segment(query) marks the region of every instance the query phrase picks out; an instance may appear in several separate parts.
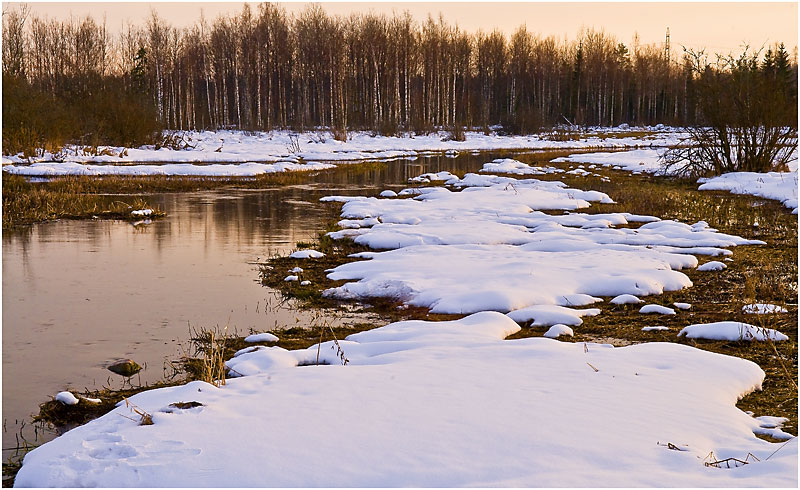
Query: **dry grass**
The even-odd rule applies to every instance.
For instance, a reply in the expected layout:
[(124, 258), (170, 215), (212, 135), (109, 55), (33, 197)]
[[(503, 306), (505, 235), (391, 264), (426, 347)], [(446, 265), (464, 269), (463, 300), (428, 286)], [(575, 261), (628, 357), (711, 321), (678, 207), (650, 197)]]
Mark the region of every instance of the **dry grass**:
[(31, 223), (63, 218), (69, 219), (104, 218), (135, 220), (141, 218), (131, 215), (132, 210), (152, 208), (155, 212), (147, 218), (162, 217), (164, 213), (150, 205), (140, 197), (130, 196), (110, 196), (91, 193), (84, 181), (77, 179), (58, 180), (46, 183), (30, 183), (20, 176), (2, 175), (3, 197), (3, 230)]
[[(581, 177), (559, 174), (536, 177), (542, 179), (561, 180), (575, 188), (600, 190), (609, 194), (618, 203), (605, 205), (597, 204), (581, 212), (593, 213), (626, 212), (645, 214), (692, 223), (703, 220), (723, 232), (766, 241), (768, 245), (734, 247), (734, 262), (727, 262), (728, 268), (719, 272), (684, 271), (694, 283), (694, 287), (650, 298), (648, 302), (669, 305), (674, 302), (685, 302), (693, 305), (690, 311), (679, 311), (675, 316), (639, 315), (638, 307), (605, 305), (601, 316), (584, 318), (584, 324), (576, 328), (572, 341), (613, 343), (617, 345), (656, 341), (685, 343), (706, 350), (739, 357), (756, 362), (766, 373), (763, 389), (744, 398), (738, 405), (759, 415), (783, 416), (789, 419), (786, 431), (796, 433), (798, 423), (796, 382), (798, 369), (797, 341), (797, 219), (777, 202), (718, 192), (699, 192), (692, 181), (641, 176), (605, 169), (596, 169), (597, 173), (612, 177), (608, 183), (597, 177)], [(299, 261), (285, 257), (269, 261), (270, 270), (263, 277), (264, 284), (281, 291), (288, 297), (301, 298), (305, 307), (336, 307), (337, 302), (321, 297), (321, 290), (342, 284), (326, 279), (325, 270), (353, 260), (346, 255), (365, 249), (345, 240), (334, 242), (322, 234), (317, 244), (305, 244), (327, 253), (324, 259)], [(724, 320), (743, 321), (763, 327), (774, 328), (790, 336), (790, 340), (783, 342), (734, 342), (691, 340), (676, 337), (679, 330), (690, 324)], [(397, 309), (399, 302), (373, 297), (370, 310), (388, 321), (407, 319), (452, 319), (458, 316), (431, 315), (423, 308)], [(742, 315), (741, 306), (755, 302), (769, 302), (787, 306), (789, 314), (761, 316)], [(303, 278), (313, 281), (310, 286), (282, 282), (287, 270), (297, 266), (303, 267)], [(539, 165), (546, 164), (558, 153), (530, 153), (516, 158)], [(514, 338), (542, 335), (546, 329), (524, 328)], [(642, 327), (656, 324), (671, 327), (668, 331), (642, 332)]]

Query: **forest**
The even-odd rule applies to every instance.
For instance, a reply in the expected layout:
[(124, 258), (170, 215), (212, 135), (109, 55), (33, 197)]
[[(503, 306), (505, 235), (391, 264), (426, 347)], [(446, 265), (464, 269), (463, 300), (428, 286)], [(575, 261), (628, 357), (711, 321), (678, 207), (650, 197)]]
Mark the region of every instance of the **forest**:
[(601, 30), (583, 29), (574, 40), (543, 37), (521, 26), (509, 37), (499, 31), (468, 33), (440, 17), (417, 21), (408, 12), (391, 15), (360, 13), (347, 17), (331, 16), (317, 4), (291, 16), (279, 4), (263, 3), (254, 8), (246, 4), (240, 14), (209, 20), (202, 17), (190, 28), (175, 29), (153, 11), (144, 26), (128, 25), (120, 34), (112, 34), (105, 24), (92, 18), (57, 20), (35, 17), (23, 7), (4, 7), (2, 65), (3, 87), (3, 153), (31, 152), (38, 148), (56, 148), (65, 143), (136, 145), (158, 143), (162, 129), (330, 129), (338, 140), (345, 138), (347, 130), (366, 130), (385, 135), (447, 129), (453, 138), (463, 138), (463, 129), (494, 129), (509, 134), (527, 134), (559, 124), (615, 126), (620, 124), (693, 126), (707, 123), (703, 108), (703, 86), (719, 92), (743, 69), (757, 76), (777, 104), (792, 106), (783, 123), (796, 127), (797, 61), (781, 43), (737, 56), (688, 51), (678, 54), (668, 45), (625, 44)]

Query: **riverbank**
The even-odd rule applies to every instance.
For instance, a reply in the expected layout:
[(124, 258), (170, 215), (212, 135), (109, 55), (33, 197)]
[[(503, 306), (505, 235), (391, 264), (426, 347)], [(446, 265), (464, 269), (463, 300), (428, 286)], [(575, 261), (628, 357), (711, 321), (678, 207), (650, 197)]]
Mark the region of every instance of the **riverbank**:
[[(743, 319), (733, 303), (743, 298), (767, 299), (788, 306), (788, 322), (798, 314), (790, 289), (781, 289), (796, 239), (796, 223), (776, 204), (753, 206), (746, 197), (699, 193), (688, 184), (604, 171), (584, 176), (565, 167), (549, 183), (539, 184), (503, 176), (477, 175), (470, 181), (503, 186), (493, 191), (485, 184), (459, 192), (425, 191), (416, 199), (337, 199), (351, 205), (342, 228), (385, 244), (387, 228), (406, 237), (456, 237), (450, 232), (465, 227), (446, 226), (424, 207), (468, 195), (474, 199), (458, 202), (456, 217), (485, 232), (457, 239), (463, 243), (410, 245), (393, 252), (370, 252), (360, 264), (380, 263), (380, 256), (418, 247), (524, 247), (533, 242), (501, 243), (528, 235), (557, 230), (563, 239), (542, 242), (557, 248), (592, 237), (593, 247), (610, 248), (602, 236), (638, 236), (651, 229), (648, 242), (624, 243), (605, 253), (652, 254), (668, 261), (665, 269), (646, 263), (633, 273), (680, 279), (676, 292), (646, 298), (659, 305), (694, 302), (689, 309), (658, 317), (638, 313), (639, 306), (614, 306), (607, 300), (583, 304), (603, 310), (599, 316), (583, 316), (566, 343), (540, 338), (544, 328), (515, 323), (499, 313), (483, 313), (451, 323), (399, 323), (320, 346), (319, 354), (327, 365), (315, 366), (318, 349), (250, 349), (233, 358), (231, 369), (246, 376), (229, 380), (222, 389), (196, 384), (137, 395), (131, 402), (153, 416), (154, 425), (140, 426), (113, 413), (75, 430), (29, 455), (18, 483), (46, 484), (48, 475), (62, 474), (60, 485), (81, 484), (89, 474), (98, 484), (112, 485), (118, 481), (101, 476), (116, 474), (135, 484), (200, 485), (237, 474), (242, 485), (461, 485), (471, 483), (538, 486), (563, 480), (567, 463), (572, 485), (591, 485), (599, 475), (613, 484), (657, 486), (667, 481), (688, 485), (737, 485), (780, 486), (796, 484), (796, 439), (783, 448), (755, 437), (769, 422), (759, 408), (752, 418), (734, 407), (735, 400), (761, 385), (766, 388), (779, 374), (739, 359), (701, 351), (715, 342), (677, 339), (677, 326), (712, 320), (709, 312), (723, 310), (729, 319)], [(514, 215), (517, 201), (535, 209), (552, 202), (549, 212), (518, 212), (541, 223), (505, 223), (480, 211), (484, 194), (511, 200), (501, 208)], [(442, 292), (442, 275), (462, 269), (456, 260), (396, 268), (385, 285), (399, 292), (404, 273), (428, 272), (434, 292)], [(796, 332), (785, 330), (782, 319), (770, 325), (790, 335), (792, 340), (774, 343), (789, 372), (796, 372)], [(727, 353), (759, 351), (769, 358), (767, 343), (717, 342)], [(296, 266), (312, 272), (316, 259), (301, 259), (284, 270), (275, 263), (272, 273), (291, 288), (301, 284), (284, 280)], [(763, 461), (778, 448), (769, 461), (728, 470), (715, 467), (728, 458), (747, 459), (750, 452)], [(697, 263), (715, 261), (729, 265), (720, 272), (694, 271)], [(577, 310), (574, 303), (598, 292), (575, 290), (566, 310)], [(322, 470), (317, 479), (302, 479), (309, 461)], [(513, 282), (518, 271), (495, 269), (496, 279)], [(673, 331), (642, 332), (643, 322), (662, 324)], [(202, 404), (186, 410), (167, 409), (172, 403), (193, 401)], [(612, 349), (608, 345), (630, 338), (627, 342), (659, 341)], [(241, 449), (235, 461), (227, 457), (231, 440)], [(319, 292), (332, 286), (317, 275), (312, 276)], [(724, 251), (738, 240), (729, 232), (744, 238), (730, 255)], [(688, 345), (663, 344), (667, 334)], [(370, 213), (379, 223), (365, 223), (373, 204), (381, 207)], [(676, 218), (697, 226), (680, 226), (665, 221)], [(735, 299), (718, 305), (716, 292)], [(446, 468), (444, 479), (425, 468)], [(114, 413), (130, 416), (130, 407), (118, 407)], [(602, 270), (582, 267), (584, 275), (599, 274)], [(619, 321), (616, 327), (603, 328), (609, 317)], [(686, 288), (679, 276), (686, 275), (695, 286)], [(399, 296), (400, 309), (415, 302)], [(738, 276), (750, 277), (740, 292)], [(77, 440), (88, 440), (91, 447), (78, 448)], [(266, 463), (267, 471), (248, 471)], [(552, 260), (541, 260), (548, 267), (559, 265)], [(489, 441), (505, 441), (502, 449)], [(392, 472), (400, 463), (403, 475)], [(753, 230), (753, 218), (763, 224)]]
[[(476, 151), (563, 149), (609, 149), (673, 146), (688, 135), (682, 129), (660, 126), (633, 128), (628, 127), (598, 128), (577, 131), (544, 133), (520, 136), (467, 131), (462, 142), (453, 140), (447, 132), (434, 132), (424, 135), (382, 136), (362, 131), (348, 133), (347, 141), (335, 140), (328, 131), (297, 132), (282, 130), (267, 132), (232, 131), (228, 130), (174, 132), (182, 143), (173, 147), (151, 147), (130, 148), (105, 146), (95, 147), (68, 146), (55, 154), (43, 150), (39, 156), (26, 158), (22, 155), (3, 155), (4, 171), (29, 175), (100, 174), (156, 174), (241, 176), (284, 171), (293, 171), (322, 165), (318, 162), (347, 162), (419, 157), (439, 153), (455, 154)], [(129, 164), (185, 164), (200, 163), (204, 165), (174, 165), (170, 167), (133, 167)], [(208, 164), (248, 164), (244, 166), (216, 167)], [(81, 164), (103, 164), (99, 166), (75, 166)]]

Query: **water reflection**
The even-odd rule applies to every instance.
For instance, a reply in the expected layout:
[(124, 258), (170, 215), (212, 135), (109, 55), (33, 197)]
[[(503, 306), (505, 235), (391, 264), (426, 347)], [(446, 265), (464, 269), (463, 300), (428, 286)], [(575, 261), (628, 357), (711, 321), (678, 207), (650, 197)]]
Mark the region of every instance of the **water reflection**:
[(168, 213), (167, 218), (136, 226), (120, 221), (62, 221), (46, 223), (3, 234), (3, 416), (7, 424), (3, 439), (3, 449), (15, 446), (15, 422), (38, 410), (36, 405), (66, 387), (81, 389), (120, 384), (104, 367), (118, 357), (130, 357), (147, 366), (141, 381), (161, 379), (164, 360), (180, 355), (180, 339), (188, 338), (190, 326), (228, 325), (242, 332), (307, 322), (310, 316), (287, 308), (274, 308), (276, 296), (258, 283), (258, 268), (254, 263), (272, 255), (289, 253), (298, 241), (311, 241), (336, 215), (337, 207), (318, 203), (319, 198), (332, 194), (377, 194), (384, 189), (401, 189), (410, 178), (425, 172), (449, 171), (460, 174), (475, 170), (494, 157), (465, 155), (458, 158), (436, 157), (348, 167), (320, 173), (307, 184), (269, 190), (220, 190), (208, 192), (149, 195), (148, 200)]

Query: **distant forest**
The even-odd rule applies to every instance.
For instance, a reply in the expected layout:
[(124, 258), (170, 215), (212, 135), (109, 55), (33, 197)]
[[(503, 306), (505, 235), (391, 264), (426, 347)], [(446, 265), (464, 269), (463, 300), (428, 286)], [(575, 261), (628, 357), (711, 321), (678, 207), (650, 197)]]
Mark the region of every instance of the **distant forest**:
[(4, 153), (56, 146), (68, 141), (90, 144), (150, 144), (161, 129), (207, 129), (234, 128), (250, 130), (330, 128), (340, 139), (347, 130), (369, 130), (382, 134), (499, 126), (507, 133), (529, 133), (558, 124), (590, 125), (649, 124), (692, 125), (703, 124), (696, 87), (702, 77), (723, 73), (736, 63), (775, 82), (787, 95), (786, 102), (797, 105), (797, 60), (781, 44), (733, 59), (676, 54), (661, 45), (624, 44), (603, 31), (585, 30), (573, 41), (540, 36), (521, 27), (509, 37), (498, 31), (468, 33), (440, 18), (417, 22), (407, 12), (389, 16), (373, 13), (331, 17), (320, 6), (311, 6), (296, 16), (288, 15), (279, 4), (264, 3), (253, 9), (246, 5), (238, 15), (199, 21), (189, 28), (176, 29), (154, 12), (145, 25), (129, 27), (115, 36), (93, 18), (58, 20), (36, 18), (23, 7), (4, 7), (2, 62), (3, 85)]

